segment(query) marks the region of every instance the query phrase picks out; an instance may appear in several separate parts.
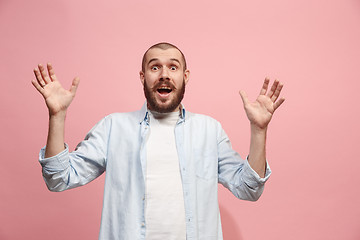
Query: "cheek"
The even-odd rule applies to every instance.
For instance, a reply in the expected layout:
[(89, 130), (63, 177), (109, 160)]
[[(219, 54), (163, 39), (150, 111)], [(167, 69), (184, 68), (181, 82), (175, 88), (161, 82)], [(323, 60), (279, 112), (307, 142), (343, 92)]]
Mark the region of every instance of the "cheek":
[(182, 74), (178, 74), (180, 75), (176, 77), (176, 85), (178, 86), (182, 86), (183, 85), (185, 81), (183, 80), (185, 80), (185, 76)]
[(156, 74), (146, 74), (144, 77), (146, 80), (148, 84), (149, 85), (153, 84), (156, 80), (157, 78)]
[(150, 76), (145, 76), (144, 81), (144, 83), (148, 89), (151, 89), (155, 86), (156, 82), (151, 76), (149, 77)]

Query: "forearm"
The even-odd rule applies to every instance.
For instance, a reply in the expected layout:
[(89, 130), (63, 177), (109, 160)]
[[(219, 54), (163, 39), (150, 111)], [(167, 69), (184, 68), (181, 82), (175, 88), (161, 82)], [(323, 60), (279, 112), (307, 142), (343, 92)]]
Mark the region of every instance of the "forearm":
[(56, 155), (61, 152), (65, 149), (64, 144), (65, 119), (66, 113), (67, 112), (61, 112), (55, 115), (50, 115), (49, 120), (49, 125), (47, 141), (45, 154), (45, 158), (51, 157)]
[(267, 128), (259, 128), (256, 126), (251, 124), (251, 134), (250, 147), (248, 160), (251, 167), (261, 178), (265, 177), (266, 167), (266, 138)]

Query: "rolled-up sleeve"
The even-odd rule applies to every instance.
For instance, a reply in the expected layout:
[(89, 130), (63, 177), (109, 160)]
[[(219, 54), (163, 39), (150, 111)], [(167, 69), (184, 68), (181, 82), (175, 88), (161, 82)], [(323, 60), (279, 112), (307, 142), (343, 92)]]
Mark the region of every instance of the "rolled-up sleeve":
[(252, 169), (247, 159), (244, 163), (243, 172), (243, 176), (242, 176), (244, 181), (250, 188), (255, 189), (260, 185), (263, 185), (267, 181), (271, 174), (271, 170), (268, 163), (266, 161), (266, 167), (265, 176), (262, 178), (257, 174), (255, 170)]
[(242, 159), (238, 153), (232, 149), (232, 147), (228, 137), (222, 128), (219, 130), (218, 153), (218, 180), (223, 186), (227, 188), (238, 198), (245, 200), (255, 201), (259, 199), (264, 189), (264, 185), (266, 181), (267, 181), (271, 174), (271, 170), (268, 163), (266, 163), (266, 169), (265, 176), (266, 177), (262, 178), (252, 169), (247, 160)]
[(43, 171), (50, 173), (54, 171), (57, 171), (65, 169), (69, 166), (68, 156), (69, 152), (69, 150), (68, 146), (65, 142), (64, 146), (65, 148), (63, 151), (53, 157), (45, 158), (46, 145), (40, 150), (39, 157), (39, 161), (42, 167), (43, 167)]
[(39, 161), (42, 167), (43, 177), (49, 190), (52, 191), (62, 191), (87, 184), (88, 183), (93, 180), (104, 172), (106, 168), (107, 148), (108, 132), (109, 126), (105, 117), (104, 119), (94, 126), (83, 141), (79, 143), (74, 151), (70, 152), (67, 144), (65, 144), (65, 149), (57, 155), (47, 158), (45, 158), (45, 153), (46, 147), (41, 149), (39, 155)]

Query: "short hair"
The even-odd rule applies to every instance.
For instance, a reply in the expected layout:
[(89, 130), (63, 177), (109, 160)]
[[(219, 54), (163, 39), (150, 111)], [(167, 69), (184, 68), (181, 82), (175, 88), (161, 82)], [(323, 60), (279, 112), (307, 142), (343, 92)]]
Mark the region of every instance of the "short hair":
[(180, 52), (184, 63), (183, 70), (185, 71), (187, 68), (185, 57), (183, 53), (179, 48), (172, 44), (165, 42), (160, 42), (150, 47), (144, 54), (142, 60), (142, 71), (145, 72), (146, 56), (149, 50), (156, 48), (163, 49), (161, 50), (166, 50), (171, 48), (175, 48), (176, 49)]

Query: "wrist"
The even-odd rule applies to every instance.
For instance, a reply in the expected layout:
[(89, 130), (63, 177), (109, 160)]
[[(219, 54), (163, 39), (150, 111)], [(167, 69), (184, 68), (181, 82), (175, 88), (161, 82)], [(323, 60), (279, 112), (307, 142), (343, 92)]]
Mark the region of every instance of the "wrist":
[(52, 120), (65, 120), (66, 116), (66, 111), (58, 111), (60, 112), (53, 113), (49, 112), (49, 119)]
[(251, 132), (253, 134), (264, 134), (266, 135), (267, 130), (267, 126), (263, 127), (260, 127), (254, 124), (250, 124)]

